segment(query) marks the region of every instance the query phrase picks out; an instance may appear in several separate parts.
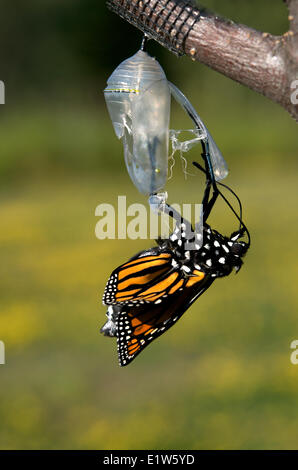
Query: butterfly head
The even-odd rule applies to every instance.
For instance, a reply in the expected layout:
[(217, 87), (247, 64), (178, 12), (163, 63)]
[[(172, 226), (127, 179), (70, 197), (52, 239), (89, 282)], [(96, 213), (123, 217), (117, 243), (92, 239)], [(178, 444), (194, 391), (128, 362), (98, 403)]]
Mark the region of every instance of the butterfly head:
[(243, 230), (239, 230), (239, 231), (233, 233), (230, 237), (230, 252), (232, 256), (232, 262), (234, 267), (237, 273), (239, 271), (243, 263), (242, 259), (245, 255), (249, 247), (249, 243), (239, 240), (244, 234), (243, 235)]
[(115, 337), (117, 333), (117, 324), (116, 324), (118, 316), (121, 311), (121, 306), (117, 305), (110, 305), (107, 310), (107, 320), (106, 322), (100, 330), (100, 332), (106, 336)]

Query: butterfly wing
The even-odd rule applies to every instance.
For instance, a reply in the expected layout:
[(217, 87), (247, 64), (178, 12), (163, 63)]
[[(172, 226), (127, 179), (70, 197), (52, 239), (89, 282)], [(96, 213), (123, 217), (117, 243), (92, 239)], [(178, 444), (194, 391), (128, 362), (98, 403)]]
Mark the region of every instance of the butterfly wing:
[(113, 271), (108, 281), (104, 292), (103, 301), (105, 305), (125, 304), (132, 305), (140, 305), (146, 302), (153, 302), (162, 297), (175, 286), (178, 288), (179, 283), (183, 274), (177, 269), (173, 268), (173, 260), (175, 266), (178, 267), (171, 252), (166, 250), (162, 251), (157, 248), (141, 252), (141, 253)]
[(207, 276), (200, 276), (194, 272), (193, 276), (188, 278), (188, 284), (169, 295), (165, 299), (162, 303), (154, 304), (146, 303), (140, 306), (117, 305), (109, 307), (108, 321), (101, 330), (105, 335), (117, 337), (117, 341), (119, 362), (121, 366), (127, 365), (150, 343), (159, 336), (168, 330), (177, 321), (196, 299), (208, 289), (214, 280), (214, 278)]

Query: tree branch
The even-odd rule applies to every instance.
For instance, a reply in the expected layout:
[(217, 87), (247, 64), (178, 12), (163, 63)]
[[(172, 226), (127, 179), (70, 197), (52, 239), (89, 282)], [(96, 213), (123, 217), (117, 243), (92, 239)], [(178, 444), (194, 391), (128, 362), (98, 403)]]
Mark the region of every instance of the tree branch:
[(289, 10), (289, 16), (290, 30), (282, 36), (274, 36), (266, 32), (260, 32), (241, 24), (237, 24), (233, 22), (199, 10), (188, 0), (108, 0), (108, 5), (111, 9), (172, 51), (187, 55), (232, 79), (264, 95), (282, 106), (298, 121), (298, 106), (291, 97), (293, 93), (292, 83), (298, 79), (298, 0), (284, 0)]

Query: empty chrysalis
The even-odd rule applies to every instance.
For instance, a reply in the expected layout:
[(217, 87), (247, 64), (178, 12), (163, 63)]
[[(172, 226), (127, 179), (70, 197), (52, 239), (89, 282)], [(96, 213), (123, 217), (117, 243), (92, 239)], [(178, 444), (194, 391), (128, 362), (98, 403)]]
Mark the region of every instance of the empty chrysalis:
[(121, 63), (109, 78), (104, 92), (107, 105), (117, 137), (123, 140), (125, 160), (129, 175), (139, 191), (144, 194), (156, 193), (164, 187), (167, 179), (170, 106), (170, 88), (164, 72), (159, 63), (145, 52), (140, 50), (135, 55)]
[(144, 50), (139, 50), (136, 54), (122, 62), (115, 70), (109, 78), (104, 93), (109, 113), (117, 136), (123, 143), (125, 160), (128, 172), (133, 182), (139, 191), (146, 195), (155, 194), (164, 189), (168, 176), (168, 156), (170, 109), (171, 94), (175, 99), (186, 111), (195, 125), (195, 129), (190, 131), (193, 135), (189, 141), (180, 142), (178, 137), (181, 131), (171, 131), (170, 135), (173, 148), (180, 151), (181, 155), (201, 140), (205, 142), (209, 150), (210, 165), (213, 171), (214, 177), (217, 181), (224, 179), (228, 173), (227, 165), (221, 153), (202, 120), (184, 94), (174, 85), (168, 81), (164, 72), (157, 60), (151, 57)]

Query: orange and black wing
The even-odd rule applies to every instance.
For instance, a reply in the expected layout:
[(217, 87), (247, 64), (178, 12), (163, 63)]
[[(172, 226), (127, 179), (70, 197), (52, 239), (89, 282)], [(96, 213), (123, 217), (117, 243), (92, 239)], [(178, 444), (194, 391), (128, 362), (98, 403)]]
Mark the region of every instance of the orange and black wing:
[(133, 259), (114, 270), (109, 279), (106, 286), (102, 302), (106, 305), (114, 305), (118, 304), (131, 306), (134, 305), (138, 306), (148, 302), (154, 302), (183, 286), (183, 273), (178, 268), (178, 263), (175, 261), (171, 252), (148, 252), (148, 254), (142, 254), (138, 257)]
[(178, 290), (167, 296), (162, 303), (154, 304), (146, 303), (140, 306), (118, 305), (108, 308), (113, 309), (117, 309), (117, 314), (114, 318), (114, 334), (110, 334), (102, 329), (105, 334), (117, 337), (118, 353), (120, 366), (124, 366), (128, 364), (150, 343), (159, 336), (168, 330), (183, 314), (198, 297), (209, 288), (209, 287), (215, 279), (203, 273), (194, 271), (182, 290)]

